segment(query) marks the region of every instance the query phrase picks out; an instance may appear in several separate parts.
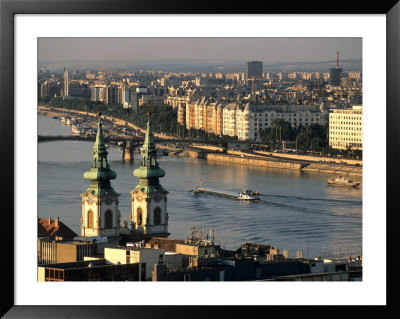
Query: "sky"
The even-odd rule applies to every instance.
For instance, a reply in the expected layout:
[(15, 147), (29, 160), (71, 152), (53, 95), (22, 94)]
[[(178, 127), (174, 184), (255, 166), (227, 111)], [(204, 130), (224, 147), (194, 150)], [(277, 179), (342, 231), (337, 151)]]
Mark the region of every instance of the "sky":
[(237, 61), (261, 60), (265, 63), (274, 62), (330, 61), (336, 59), (336, 51), (340, 51), (340, 59), (362, 59), (362, 38), (38, 38), (38, 62), (58, 62), (75, 60), (82, 61), (90, 60), (95, 61), (114, 60), (112, 61), (135, 60), (181, 59), (203, 59)]

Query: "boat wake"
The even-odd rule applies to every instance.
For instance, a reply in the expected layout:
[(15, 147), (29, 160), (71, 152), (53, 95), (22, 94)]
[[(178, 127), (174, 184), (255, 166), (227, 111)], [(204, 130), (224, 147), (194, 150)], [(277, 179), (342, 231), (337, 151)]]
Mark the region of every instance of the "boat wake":
[(298, 200), (313, 201), (319, 201), (337, 203), (346, 203), (358, 205), (362, 206), (362, 201), (347, 200), (337, 199), (317, 198), (304, 197), (296, 196), (284, 195), (268, 194), (270, 195), (264, 194), (258, 194), (261, 196), (266, 197), (289, 198)]

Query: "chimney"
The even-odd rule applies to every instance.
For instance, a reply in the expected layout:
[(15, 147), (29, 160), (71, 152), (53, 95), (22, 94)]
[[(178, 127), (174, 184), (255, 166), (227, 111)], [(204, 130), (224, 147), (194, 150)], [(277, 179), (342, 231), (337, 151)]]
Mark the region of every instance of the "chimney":
[(55, 220), (55, 227), (58, 227), (59, 225), (59, 218), (58, 216)]

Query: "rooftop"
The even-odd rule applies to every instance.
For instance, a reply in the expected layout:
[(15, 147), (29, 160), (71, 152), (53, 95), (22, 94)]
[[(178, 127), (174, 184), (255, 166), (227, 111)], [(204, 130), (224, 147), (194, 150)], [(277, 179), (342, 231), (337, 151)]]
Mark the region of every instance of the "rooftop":
[(64, 239), (72, 239), (78, 235), (67, 226), (64, 223), (60, 222), (58, 216), (57, 218), (53, 220), (50, 218), (45, 219), (41, 218), (38, 219), (38, 237), (53, 237), (51, 238), (58, 237)]

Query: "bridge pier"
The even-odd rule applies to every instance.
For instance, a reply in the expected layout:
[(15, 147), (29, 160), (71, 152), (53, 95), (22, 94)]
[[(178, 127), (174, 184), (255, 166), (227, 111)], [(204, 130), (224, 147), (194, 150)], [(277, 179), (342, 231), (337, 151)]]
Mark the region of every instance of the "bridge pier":
[(129, 141), (125, 141), (124, 146), (122, 149), (122, 160), (126, 162), (133, 162), (134, 160), (134, 148), (131, 142)]

